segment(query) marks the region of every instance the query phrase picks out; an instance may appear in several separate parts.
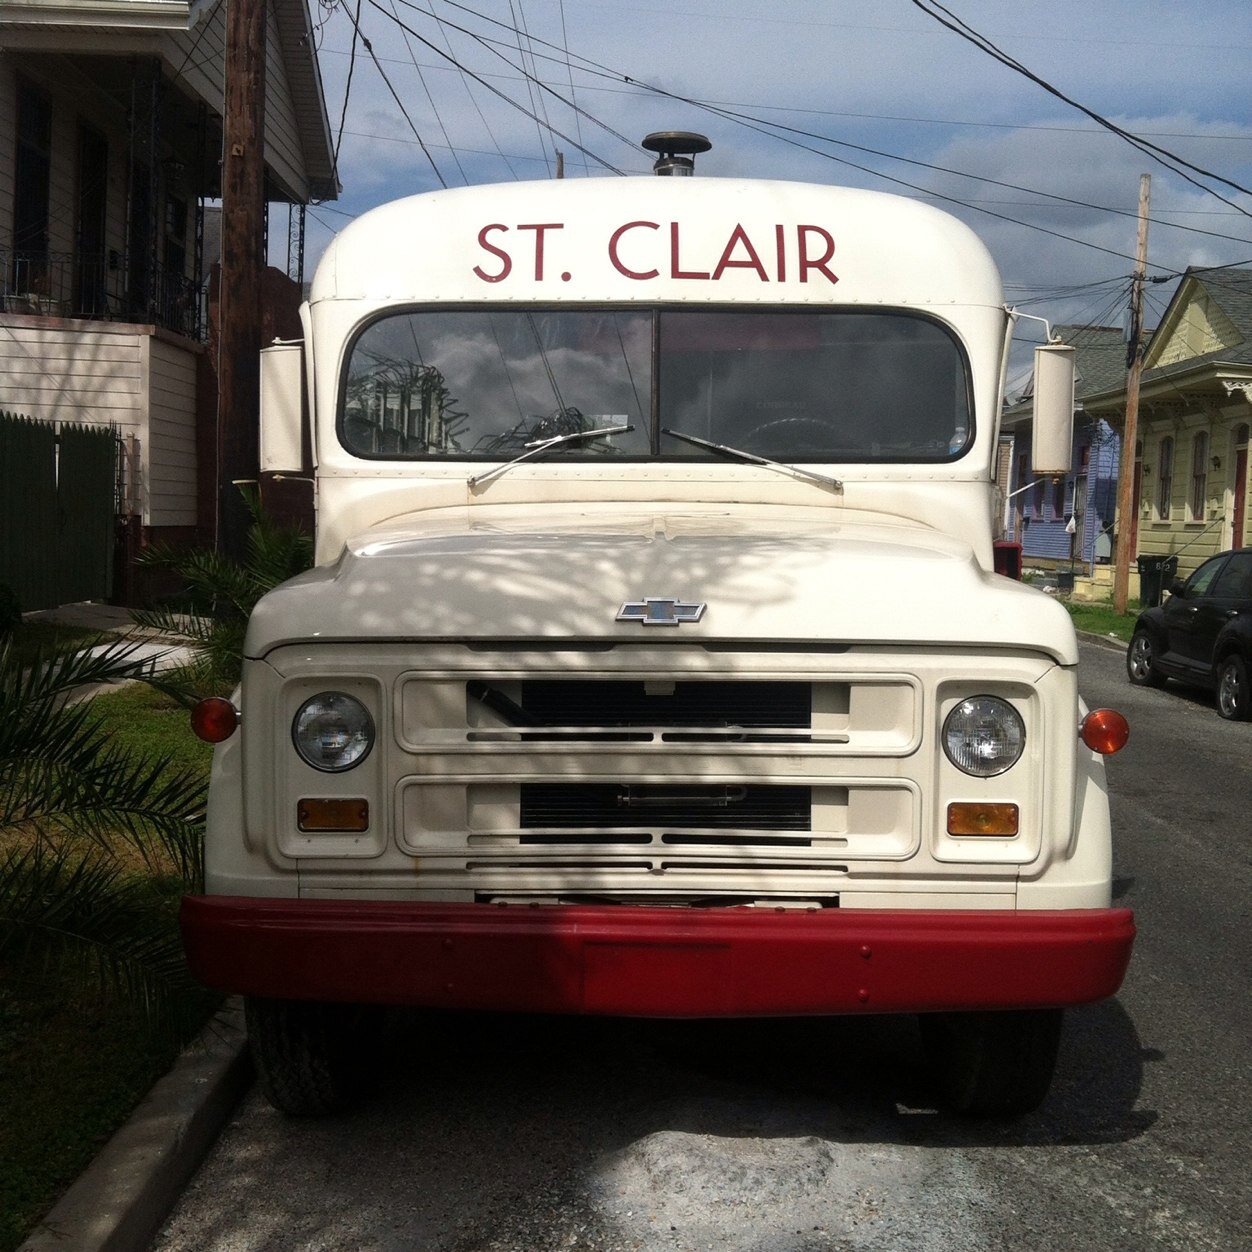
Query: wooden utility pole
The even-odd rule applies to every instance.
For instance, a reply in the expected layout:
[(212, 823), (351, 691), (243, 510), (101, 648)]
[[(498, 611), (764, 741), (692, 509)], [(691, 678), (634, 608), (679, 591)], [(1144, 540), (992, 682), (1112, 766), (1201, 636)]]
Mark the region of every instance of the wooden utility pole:
[(264, 110), (267, 0), (226, 0), (222, 250), (219, 308), (218, 513), (217, 548), (228, 555), (242, 556), (249, 520), (237, 483), (256, 483), (259, 475), (259, 352), (261, 345), (261, 287), (264, 268)]
[(1120, 459), (1117, 513), (1117, 537), (1114, 567), (1114, 607), (1118, 613), (1125, 613), (1128, 597), (1129, 564), (1134, 554), (1130, 550), (1132, 533), (1135, 529), (1134, 506), (1134, 487), (1140, 383), (1144, 353), (1142, 312), (1146, 267), (1151, 176), (1143, 173), (1140, 180), (1136, 261), (1132, 280), (1128, 356), (1127, 399)]

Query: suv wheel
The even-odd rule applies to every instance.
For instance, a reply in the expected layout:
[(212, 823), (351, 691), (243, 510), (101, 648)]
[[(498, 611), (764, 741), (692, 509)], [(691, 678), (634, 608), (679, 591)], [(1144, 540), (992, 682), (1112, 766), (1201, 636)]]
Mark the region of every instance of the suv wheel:
[(1252, 720), (1252, 692), (1249, 685), (1248, 667), (1239, 654), (1230, 654), (1219, 663), (1217, 677), (1216, 706), (1220, 716), (1230, 720)]
[(1138, 627), (1134, 633), (1127, 652), (1126, 661), (1127, 672), (1130, 682), (1135, 685), (1159, 687), (1164, 686), (1166, 680), (1156, 664), (1157, 644), (1153, 635), (1145, 627)]

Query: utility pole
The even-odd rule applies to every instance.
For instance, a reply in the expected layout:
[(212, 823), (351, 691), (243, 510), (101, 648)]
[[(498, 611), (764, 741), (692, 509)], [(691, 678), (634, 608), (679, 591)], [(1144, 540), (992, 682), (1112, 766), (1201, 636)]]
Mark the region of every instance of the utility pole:
[(1143, 173), (1140, 179), (1136, 260), (1131, 289), (1130, 328), (1126, 409), (1120, 458), (1117, 512), (1117, 537), (1114, 571), (1114, 608), (1119, 613), (1124, 613), (1127, 606), (1131, 536), (1135, 529), (1134, 498), (1135, 459), (1140, 385), (1144, 352), (1142, 338), (1143, 324), (1142, 317), (1143, 293), (1146, 277), (1148, 222), (1151, 176)]
[(222, 252), (219, 297), (218, 519), (217, 540), (219, 550), (235, 557), (242, 555), (250, 519), (237, 483), (256, 484), (259, 476), (259, 352), (261, 345), (261, 287), (264, 268), (264, 110), (267, 0), (226, 0)]

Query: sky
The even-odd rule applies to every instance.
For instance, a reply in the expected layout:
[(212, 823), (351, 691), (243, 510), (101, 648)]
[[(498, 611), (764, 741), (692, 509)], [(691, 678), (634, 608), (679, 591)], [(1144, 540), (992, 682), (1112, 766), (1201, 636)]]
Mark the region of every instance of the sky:
[[(1050, 0), (728, 0), (466, 0), (309, 0), (342, 191), (337, 201), (311, 207), (305, 243), (308, 273), (331, 236), (352, 218), (387, 200), (440, 187), (556, 177), (559, 152), (566, 178), (647, 175), (653, 159), (637, 145), (652, 130), (690, 130), (705, 134), (714, 146), (697, 160), (697, 176), (780, 178), (872, 188), (929, 200), (969, 223), (987, 243), (1000, 269), (1009, 303), (1055, 322), (1121, 325), (1126, 308), (1135, 247), (1140, 174), (1152, 175), (1148, 266), (1146, 323), (1155, 324), (1186, 267), (1252, 263), (1252, 195), (1229, 184), (1252, 189), (1252, 113), (1247, 75), (1252, 45), (1252, 5), (1246, 0)], [(1076, 104), (1063, 100), (945, 26), (933, 14), (975, 33)], [(1172, 170), (1079, 110), (1077, 104), (1168, 155)], [(1039, 340), (1043, 327), (1022, 323), (1020, 340)]]

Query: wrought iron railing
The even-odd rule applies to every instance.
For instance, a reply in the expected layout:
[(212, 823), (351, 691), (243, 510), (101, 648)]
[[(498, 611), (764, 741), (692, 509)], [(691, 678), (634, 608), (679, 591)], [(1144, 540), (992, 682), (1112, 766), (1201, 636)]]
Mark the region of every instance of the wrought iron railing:
[(148, 266), (132, 274), (116, 252), (102, 255), (23, 251), (0, 249), (0, 312), (150, 323), (197, 340), (205, 339), (207, 327), (207, 292), (185, 275), (160, 267)]

